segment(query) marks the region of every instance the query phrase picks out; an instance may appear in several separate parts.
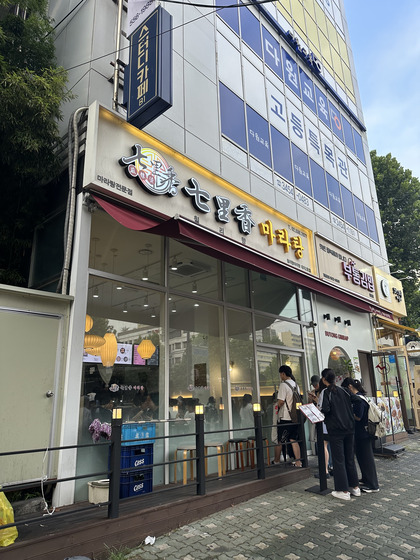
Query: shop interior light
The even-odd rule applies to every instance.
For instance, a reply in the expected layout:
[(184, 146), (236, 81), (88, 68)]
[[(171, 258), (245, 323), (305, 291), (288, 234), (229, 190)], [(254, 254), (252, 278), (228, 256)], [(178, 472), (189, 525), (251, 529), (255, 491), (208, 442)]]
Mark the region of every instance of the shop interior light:
[(330, 313), (327, 313), (323, 315), (323, 319), (326, 320), (330, 320), (331, 318), (331, 317)]
[(261, 412), (261, 404), (259, 403), (253, 403), (253, 411), (256, 412)]
[(153, 343), (150, 339), (144, 339), (137, 348), (137, 351), (140, 356), (141, 357), (146, 360), (150, 358), (154, 353), (156, 349), (155, 345)]
[(117, 340), (114, 333), (105, 333), (104, 337), (105, 343), (101, 350), (100, 354), (102, 363), (105, 367), (109, 368), (113, 366), (115, 362), (117, 356), (118, 350)]
[(94, 351), (104, 346), (106, 342), (104, 338), (98, 335), (88, 334), (86, 334), (84, 338), (84, 350), (89, 354)]
[(172, 303), (171, 311), (172, 313), (176, 313), (177, 311), (175, 302)]
[(149, 267), (144, 267), (142, 275), (142, 281), (147, 281), (149, 279), (148, 268)]
[(154, 307), (151, 314), (151, 318), (156, 318), (156, 313)]
[(122, 419), (122, 408), (114, 408), (112, 411), (112, 419), (116, 420), (118, 419)]
[(174, 259), (172, 259), (170, 268), (172, 271), (176, 271), (178, 270), (178, 266), (177, 261), (175, 257), (172, 258)]
[(90, 315), (86, 315), (85, 322), (85, 332), (89, 332), (91, 329), (93, 325), (93, 320), (91, 316)]
[(204, 414), (204, 406), (201, 404), (195, 406), (195, 414), (202, 414), (200, 415)]
[(143, 307), (148, 308), (146, 307), (150, 307), (149, 306), (148, 296), (145, 296), (144, 298)]
[(92, 297), (95, 298), (99, 298), (99, 293), (98, 288), (96, 285), (93, 289)]
[(382, 396), (382, 391), (378, 390), (377, 389), (376, 394), (377, 398), (381, 398)]
[(196, 281), (195, 280), (192, 284), (192, 293), (195, 294), (198, 292), (197, 285)]
[(341, 323), (341, 317), (339, 316), (335, 317), (334, 318), (334, 322), (339, 323)]
[(128, 311), (127, 307), (127, 303), (124, 303), (123, 308), (123, 313), (127, 313)]

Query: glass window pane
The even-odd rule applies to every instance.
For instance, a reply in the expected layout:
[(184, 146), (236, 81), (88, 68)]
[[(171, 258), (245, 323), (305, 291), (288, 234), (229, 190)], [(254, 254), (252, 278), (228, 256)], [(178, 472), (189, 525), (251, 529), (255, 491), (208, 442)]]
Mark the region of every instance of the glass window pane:
[(369, 234), (367, 224), (367, 222), (364, 210), (364, 205), (362, 201), (356, 197), (354, 197), (354, 203), (357, 222), (357, 226), (359, 230), (360, 231), (366, 235), (368, 235)]
[[(235, 437), (245, 437), (255, 435), (253, 419), (249, 405), (253, 402), (258, 402), (258, 395), (256, 389), (256, 384), (254, 350), (254, 346), (252, 334), (252, 327), (251, 314), (232, 310), (229, 310), (227, 315), (228, 321), (229, 363), (229, 373), (231, 389), (232, 412), (233, 428), (237, 429), (242, 428), (242, 432), (235, 432)], [(244, 395), (251, 395), (247, 397)]]
[(290, 144), (289, 140), (272, 126), (271, 127), (271, 131), (273, 155), (274, 170), (288, 181), (293, 182), (292, 167), (290, 149)]
[(243, 148), (247, 150), (244, 102), (220, 82), (219, 84), (220, 98), (221, 124), (222, 133)]
[(305, 153), (292, 143), (293, 171), (294, 169), (294, 181), (295, 185), (308, 195), (312, 197), (312, 192), (310, 180), (309, 171), (308, 157)]
[(220, 300), (221, 298), (220, 273), (220, 261), (188, 247), (174, 240), (170, 240), (169, 249), (169, 288), (179, 291), (192, 296), (203, 297)]
[(269, 317), (255, 315), (255, 335), (257, 343), (261, 343), (279, 346), (286, 346), (292, 348), (303, 348), (301, 330), (301, 328), (299, 324), (277, 319), (273, 319)]
[(354, 129), (353, 130), (356, 149), (356, 153), (358, 157), (364, 164), (366, 163), (363, 146), (362, 138), (360, 134)]
[[(220, 17), (239, 35), (239, 25), (238, 8), (227, 8), (223, 9), (217, 11), (217, 15)], [(235, 3), (228, 0), (216, 0), (216, 7), (225, 6), (230, 6)]]
[[(172, 433), (187, 434), (195, 433), (195, 404), (211, 405), (212, 414), (208, 414), (205, 427), (206, 432), (221, 429), (227, 425), (227, 418), (224, 418), (220, 405), (226, 402), (226, 371), (225, 340), (223, 328), (223, 315), (221, 307), (196, 301), (188, 298), (182, 298), (172, 295), (169, 304), (169, 383), (170, 413), (172, 417), (185, 420), (172, 424)], [(178, 438), (172, 443), (176, 447), (187, 440), (183, 438)]]
[(246, 107), (248, 126), (248, 134), (249, 152), (254, 156), (270, 167), (271, 167), (271, 155), (268, 122), (247, 105)]
[(343, 204), (344, 212), (344, 216), (346, 221), (355, 227), (357, 227), (356, 219), (354, 209), (353, 202), (353, 198), (352, 194), (348, 189), (341, 185), (342, 200)]
[(249, 307), (249, 295), (248, 272), (246, 269), (236, 266), (226, 262), (224, 265), (224, 281), (225, 299), (228, 303)]
[(339, 184), (337, 180), (328, 173), (327, 174), (327, 184), (329, 200), (330, 207), (331, 211), (338, 215), (338, 216), (343, 217), (343, 213), (341, 200), (341, 196)]
[(262, 51), (260, 29), (260, 24), (257, 18), (252, 14), (248, 8), (242, 6), (240, 14), (241, 18), (241, 32), (242, 38), (249, 47), (258, 55), (262, 58)]
[(355, 147), (353, 135), (353, 129), (348, 120), (343, 116), (342, 117), (342, 122), (343, 126), (345, 143), (350, 150), (354, 153), (355, 153)]
[(312, 186), (315, 200), (316, 200), (323, 205), (328, 208), (328, 199), (326, 185), (325, 177), (325, 173), (321, 166), (311, 159), (309, 159), (310, 163), (311, 174), (312, 180)]
[(163, 285), (163, 238), (158, 236), (125, 228), (105, 212), (96, 210), (92, 217), (91, 240), (89, 262), (89, 267), (95, 269), (141, 281), (147, 281), (153, 284)]
[(289, 318), (298, 319), (298, 312), (296, 294), (294, 285), (280, 278), (257, 272), (251, 270), (251, 284), (253, 303), (253, 307), (258, 310)]
[(378, 243), (379, 243), (378, 233), (377, 230), (375, 217), (374, 212), (373, 210), (365, 205), (365, 211), (368, 224), (369, 234), (371, 239)]

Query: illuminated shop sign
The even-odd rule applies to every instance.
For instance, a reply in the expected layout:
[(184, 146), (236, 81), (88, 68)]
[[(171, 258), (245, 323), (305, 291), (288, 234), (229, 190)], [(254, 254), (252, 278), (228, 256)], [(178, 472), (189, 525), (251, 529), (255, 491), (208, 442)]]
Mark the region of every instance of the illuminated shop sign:
[(124, 103), (127, 108), (127, 121), (138, 128), (142, 128), (172, 106), (172, 16), (160, 6), (140, 25), (130, 38), (129, 63), (125, 69), (124, 86)]
[(319, 274), (322, 279), (328, 282), (357, 293), (369, 299), (377, 301), (373, 272), (373, 267), (333, 244), (317, 236), (316, 239), (316, 248), (319, 270)]
[(378, 300), (381, 306), (391, 311), (398, 317), (406, 316), (406, 309), (402, 285), (401, 281), (394, 277), (375, 267), (374, 270), (374, 277), (378, 296)]

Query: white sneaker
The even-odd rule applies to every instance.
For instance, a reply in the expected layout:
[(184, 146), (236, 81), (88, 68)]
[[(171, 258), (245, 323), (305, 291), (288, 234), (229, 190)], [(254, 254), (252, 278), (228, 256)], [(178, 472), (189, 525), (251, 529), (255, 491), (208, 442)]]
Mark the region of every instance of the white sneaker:
[(357, 488), (350, 488), (349, 490), (351, 495), (358, 497), (361, 496), (361, 491), (359, 487), (355, 487)]
[(351, 499), (350, 494), (349, 492), (337, 491), (332, 491), (331, 494), (334, 497), (343, 500), (349, 500)]

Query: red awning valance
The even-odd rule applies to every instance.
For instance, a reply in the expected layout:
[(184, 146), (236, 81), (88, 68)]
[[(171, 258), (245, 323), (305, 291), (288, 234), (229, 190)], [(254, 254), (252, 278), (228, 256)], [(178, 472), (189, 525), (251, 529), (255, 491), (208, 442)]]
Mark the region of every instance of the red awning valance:
[(134, 209), (121, 206), (94, 194), (94, 198), (103, 209), (125, 227), (131, 229), (170, 237), (182, 243), (216, 258), (238, 266), (244, 266), (262, 273), (268, 273), (285, 279), (301, 287), (337, 300), (357, 310), (369, 313), (378, 313), (393, 318), (389, 312), (370, 302), (359, 298), (352, 294), (338, 289), (316, 277), (304, 274), (293, 268), (274, 260), (235, 241), (209, 230), (182, 217), (164, 220), (144, 215)]

